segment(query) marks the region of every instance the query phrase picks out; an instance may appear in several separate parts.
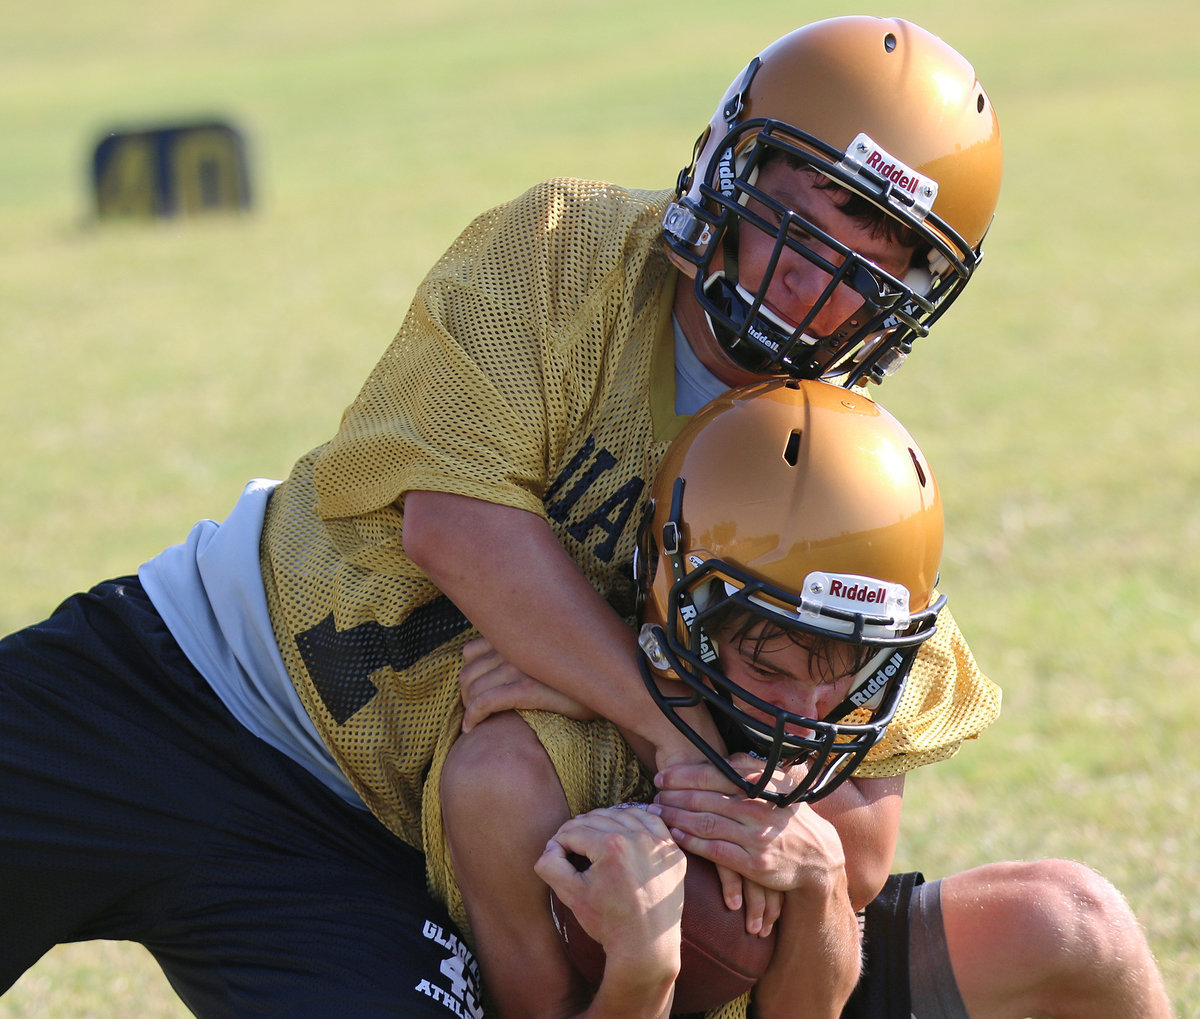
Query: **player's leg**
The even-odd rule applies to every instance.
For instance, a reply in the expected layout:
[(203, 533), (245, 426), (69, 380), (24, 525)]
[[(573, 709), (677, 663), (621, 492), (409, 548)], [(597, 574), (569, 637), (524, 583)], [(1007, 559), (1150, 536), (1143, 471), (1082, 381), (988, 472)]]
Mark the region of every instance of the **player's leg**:
[(163, 672), (145, 646), (153, 641), (126, 612), (137, 600), (126, 596), (127, 586), (117, 581), (67, 600), (49, 619), (4, 637), (0, 646), (0, 992), (55, 944), (97, 938), (123, 938), (142, 912), (151, 910), (155, 888), (175, 869), (169, 839), (160, 848), (161, 805), (174, 799), (171, 785), (184, 771), (173, 758), (168, 734), (154, 731), (158, 720), (147, 721), (140, 687), (156, 685)]
[(0, 916), (0, 986), (6, 986), (54, 943), (102, 938), (140, 941), (156, 956), (181, 998), (205, 1018), (252, 1014), (450, 1017), (478, 1015), (478, 990), (469, 953), (425, 890), (423, 858), (385, 830), (368, 812), (345, 803), (303, 769), (238, 724), (180, 652), (134, 578), (70, 599), (50, 620), (0, 641)]
[(456, 877), (461, 889), (489, 997), (505, 1006), (500, 1014), (535, 1015), (558, 1002), (576, 1002), (585, 993), (565, 956), (550, 914), (548, 888), (532, 870), (549, 839), (570, 816), (567, 800), (553, 765), (532, 729), (513, 711), (492, 715), (456, 741), (445, 762), (440, 789), (444, 825)]
[(370, 1019), (399, 1016), (427, 1019), (482, 1019), (480, 976), (475, 959), (443, 908), (428, 896), (423, 855), (398, 840), (369, 813), (346, 804), (292, 762), (263, 744), (261, 758), (247, 762), (259, 781), (236, 789), (195, 858), (188, 880), (171, 886), (162, 917), (139, 938), (157, 959), (181, 998), (204, 1019), (265, 1014), (311, 1019), (343, 1015)]
[(1062, 859), (1033, 862), (1006, 862), (987, 865), (945, 878), (941, 883), (941, 904), (947, 946), (959, 990), (971, 1018), (1037, 1016), (1121, 1019), (1163, 1019), (1172, 1013), (1164, 985), (1137, 919), (1116, 887), (1088, 867)]

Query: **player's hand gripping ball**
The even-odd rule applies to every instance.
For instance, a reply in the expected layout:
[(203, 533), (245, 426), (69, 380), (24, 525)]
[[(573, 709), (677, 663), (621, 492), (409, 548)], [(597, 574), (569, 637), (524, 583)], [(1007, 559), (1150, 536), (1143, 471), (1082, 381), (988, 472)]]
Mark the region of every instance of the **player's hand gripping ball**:
[[(687, 862), (681, 928), (681, 969), (675, 985), (672, 1014), (680, 1015), (707, 1011), (734, 1000), (754, 986), (771, 961), (776, 936), (761, 937), (746, 932), (744, 909), (731, 910), (725, 905), (716, 866), (706, 859), (684, 851)], [(572, 911), (551, 891), (551, 904), (554, 920), (572, 964), (594, 988), (600, 985), (605, 963), (604, 948), (585, 932)], [(585, 870), (588, 861), (579, 857), (575, 866)]]

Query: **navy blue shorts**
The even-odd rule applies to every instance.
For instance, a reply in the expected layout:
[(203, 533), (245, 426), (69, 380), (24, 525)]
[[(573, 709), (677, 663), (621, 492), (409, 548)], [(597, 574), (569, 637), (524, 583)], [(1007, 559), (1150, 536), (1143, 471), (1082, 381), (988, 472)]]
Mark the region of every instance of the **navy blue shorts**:
[(0, 993), (57, 943), (97, 939), (139, 941), (154, 955), (182, 1000), (199, 1016), (479, 1016), (478, 967), (440, 906), (427, 893), (422, 855), (386, 830), (370, 813), (349, 806), (301, 767), (248, 732), (231, 716), (173, 641), (136, 579), (126, 577), (69, 599), (48, 620), (0, 640)]

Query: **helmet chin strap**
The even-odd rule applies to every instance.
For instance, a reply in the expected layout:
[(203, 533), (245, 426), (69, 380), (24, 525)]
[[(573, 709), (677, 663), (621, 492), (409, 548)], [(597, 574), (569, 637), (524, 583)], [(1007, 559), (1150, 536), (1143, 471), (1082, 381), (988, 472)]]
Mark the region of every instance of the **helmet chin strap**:
[[(685, 482), (682, 477), (677, 477), (672, 486), (672, 497), (667, 521), (663, 525), (662, 548), (671, 565), (674, 589), (678, 590), (681, 604), (681, 616), (695, 620), (697, 608), (689, 590), (679, 584), (686, 574), (680, 547), (680, 526), (682, 519), (682, 504)], [(713, 664), (717, 658), (716, 647), (699, 622), (688, 623), (688, 644), (691, 651), (707, 664)]]
[[(743, 369), (758, 374), (781, 374), (786, 370), (768, 351), (780, 351), (792, 335), (793, 330), (784, 323), (778, 322), (763, 306), (752, 312), (754, 299), (746, 290), (721, 271), (696, 284), (702, 287), (705, 299), (720, 311), (734, 326), (733, 330), (706, 310), (710, 328), (727, 356)], [(752, 333), (760, 346), (756, 346), (739, 333)], [(767, 372), (768, 365), (775, 365), (773, 372)]]
[(871, 721), (875, 724), (888, 724), (899, 701), (899, 696), (919, 649), (919, 644), (900, 647), (885, 647), (872, 657), (856, 677), (854, 685), (846, 698), (821, 720), (835, 724), (859, 708), (878, 709), (889, 691), (895, 691), (891, 698), (891, 710), (886, 712), (886, 717), (875, 716)]

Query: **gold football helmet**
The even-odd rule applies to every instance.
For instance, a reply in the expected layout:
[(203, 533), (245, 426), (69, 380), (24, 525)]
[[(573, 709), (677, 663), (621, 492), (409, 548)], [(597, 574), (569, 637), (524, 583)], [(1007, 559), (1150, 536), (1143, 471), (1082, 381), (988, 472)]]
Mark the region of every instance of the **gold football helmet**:
[[(778, 379), (732, 391), (700, 411), (673, 442), (656, 479), (635, 562), (635, 573), (642, 598), (641, 665), (646, 685), (662, 710), (726, 775), (749, 794), (782, 803), (818, 799), (846, 779), (883, 734), (896, 709), (917, 647), (934, 632), (937, 614), (946, 600), (934, 591), (942, 548), (943, 516), (936, 480), (914, 440), (896, 419), (863, 394), (821, 382)], [(853, 674), (845, 700), (824, 718), (806, 718), (767, 703), (730, 679), (721, 663), (719, 640), (733, 620), (741, 633), (771, 630), (807, 647), (837, 647), (842, 681)], [(707, 706), (728, 746), (712, 747), (685, 719), (680, 709)], [(747, 782), (725, 761), (725, 751), (751, 751), (766, 761), (762, 780)], [(775, 768), (806, 761), (802, 779), (785, 791), (767, 788)]]
[[(847, 385), (880, 380), (894, 369), (969, 281), (982, 255), (981, 243), (993, 217), (1001, 180), (1002, 150), (997, 117), (969, 62), (939, 38), (903, 20), (850, 16), (817, 22), (782, 37), (753, 59), (732, 83), (696, 146), (693, 162), (680, 173), (676, 198), (664, 217), (664, 232), (675, 263), (694, 280), (695, 293), (722, 347), (743, 367), (762, 374), (825, 379)], [(856, 196), (840, 207), (855, 219), (916, 247), (913, 263), (903, 278), (890, 273), (755, 185), (760, 168), (775, 157), (815, 173), (820, 186), (836, 185)], [(780, 261), (795, 252), (827, 273), (830, 279), (808, 316), (791, 323), (770, 308), (766, 294)], [(762, 281), (738, 279), (737, 252), (739, 230), (759, 229), (775, 239), (773, 253)], [(823, 309), (842, 285), (851, 289), (860, 301), (858, 310), (825, 336), (809, 332)]]

